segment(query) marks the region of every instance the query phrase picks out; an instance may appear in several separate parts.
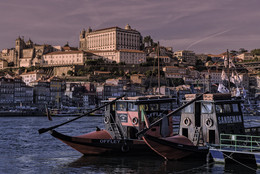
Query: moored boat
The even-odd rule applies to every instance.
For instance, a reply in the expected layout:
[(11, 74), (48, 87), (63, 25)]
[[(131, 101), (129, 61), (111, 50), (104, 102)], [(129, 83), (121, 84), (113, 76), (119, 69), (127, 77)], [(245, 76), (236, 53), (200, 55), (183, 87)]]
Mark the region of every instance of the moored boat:
[[(85, 155), (119, 154), (139, 155), (150, 154), (156, 154), (148, 146), (142, 138), (137, 136), (136, 133), (144, 129), (148, 123), (145, 122), (144, 115), (148, 118), (150, 124), (166, 115), (172, 110), (176, 102), (175, 98), (159, 95), (155, 96), (151, 96), (129, 97), (125, 97), (110, 104), (113, 98), (103, 102), (108, 104), (105, 108), (104, 120), (105, 128), (104, 130), (97, 128), (97, 130), (80, 136), (68, 136), (60, 133), (54, 130), (51, 130), (51, 135), (60, 140)], [(172, 117), (168, 117), (162, 124), (155, 126), (156, 130), (154, 134), (157, 137), (164, 137), (172, 135), (173, 130), (172, 121)]]
[(187, 137), (179, 135), (163, 138), (159, 138), (149, 135), (149, 133), (146, 133), (143, 138), (150, 148), (163, 157), (168, 160), (177, 160), (182, 159), (188, 157), (198, 157), (202, 159), (206, 159), (205, 158), (208, 153), (208, 147), (204, 146), (195, 146)]
[[(153, 132), (156, 128), (153, 126), (160, 122), (163, 122), (163, 120), (175, 112), (177, 112), (182, 109), (184, 108), (184, 110), (188, 107), (192, 106), (193, 104), (203, 96), (203, 94), (198, 95), (200, 96), (195, 96), (189, 101), (181, 107), (179, 108), (167, 115), (163, 118), (152, 124), (145, 130), (141, 132), (142, 136), (144, 140), (150, 148), (163, 157), (168, 160), (177, 160), (182, 159), (188, 157), (199, 157), (202, 159), (207, 159), (205, 158), (208, 153), (209, 149), (205, 144), (198, 144), (198, 143), (191, 140), (187, 136), (178, 134), (179, 135), (174, 135), (163, 137), (155, 137)], [(183, 111), (182, 113), (181, 120), (183, 116)], [(198, 136), (197, 133), (196, 136)], [(180, 126), (181, 128), (181, 123)]]
[[(216, 162), (225, 162), (233, 161), (241, 163), (251, 162), (254, 161), (256, 165), (260, 166), (259, 158), (260, 150), (260, 136), (255, 135), (259, 135), (260, 127), (250, 127), (244, 125), (244, 119), (241, 105), (242, 101), (237, 98), (231, 98), (231, 94), (216, 94), (204, 94), (202, 98), (186, 106), (182, 111), (180, 123), (179, 135), (165, 138), (159, 137), (153, 137), (150, 132), (151, 128), (143, 136), (149, 146), (156, 152), (167, 159), (179, 159), (193, 155), (202, 157), (206, 156), (208, 149), (211, 155)], [(199, 94), (190, 94), (185, 96), (187, 104)]]

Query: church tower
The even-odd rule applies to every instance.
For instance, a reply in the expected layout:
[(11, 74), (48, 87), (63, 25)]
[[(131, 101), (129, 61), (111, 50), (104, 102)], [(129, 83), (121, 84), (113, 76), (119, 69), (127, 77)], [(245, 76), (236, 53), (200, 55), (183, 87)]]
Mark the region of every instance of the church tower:
[(84, 28), (80, 33), (80, 36), (79, 41), (80, 39), (79, 46), (79, 50), (84, 50), (85, 44), (85, 40), (86, 32)]
[(15, 41), (15, 58), (14, 62), (15, 66), (19, 66), (19, 59), (23, 57), (22, 52), (22, 51), (25, 47), (25, 44), (24, 39), (20, 38), (20, 35)]

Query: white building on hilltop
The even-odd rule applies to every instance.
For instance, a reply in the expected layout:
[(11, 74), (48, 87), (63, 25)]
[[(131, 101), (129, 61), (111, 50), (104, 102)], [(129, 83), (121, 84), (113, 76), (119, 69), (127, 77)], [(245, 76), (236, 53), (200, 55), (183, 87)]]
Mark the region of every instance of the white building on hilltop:
[(79, 50), (89, 51), (95, 55), (99, 56), (109, 62), (113, 62), (114, 61), (118, 63), (123, 62), (127, 64), (138, 64), (146, 62), (146, 56), (144, 52), (140, 50), (142, 42), (142, 38), (141, 34), (137, 30), (133, 29), (127, 24), (124, 29), (118, 27), (114, 27), (96, 30), (94, 32), (90, 27), (86, 32), (85, 30), (81, 31), (79, 40)]
[(47, 65), (51, 66), (58, 65), (76, 65), (74, 64), (82, 65), (84, 64), (87, 58), (87, 53), (83, 51), (55, 51), (57, 52), (52, 52), (45, 55), (43, 55), (43, 65)]

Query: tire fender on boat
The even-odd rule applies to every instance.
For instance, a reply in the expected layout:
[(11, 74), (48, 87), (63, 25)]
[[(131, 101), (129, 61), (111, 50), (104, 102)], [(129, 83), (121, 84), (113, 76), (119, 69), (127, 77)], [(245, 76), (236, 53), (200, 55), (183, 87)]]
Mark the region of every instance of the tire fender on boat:
[(106, 116), (104, 118), (104, 123), (107, 123), (105, 124), (109, 123), (109, 118), (110, 117)]
[(139, 118), (135, 117), (132, 119), (132, 123), (135, 125), (139, 124), (138, 123), (138, 119)]
[(183, 121), (183, 122), (185, 126), (189, 126), (191, 123), (191, 122), (190, 118), (186, 117)]
[(207, 118), (205, 121), (205, 124), (208, 128), (213, 126), (213, 120), (211, 118)]
[(123, 144), (121, 148), (121, 151), (124, 152), (128, 152), (129, 150), (129, 146), (127, 144)]

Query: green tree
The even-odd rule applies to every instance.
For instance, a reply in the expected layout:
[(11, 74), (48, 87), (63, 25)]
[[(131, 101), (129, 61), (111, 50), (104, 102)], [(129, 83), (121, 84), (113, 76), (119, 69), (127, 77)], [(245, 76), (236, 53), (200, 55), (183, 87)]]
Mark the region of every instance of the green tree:
[(147, 43), (147, 46), (152, 46), (153, 45), (153, 41), (150, 35), (146, 36), (145, 36), (143, 40), (146, 45)]
[(243, 48), (240, 48), (239, 50), (239, 54), (241, 54), (249, 51)]
[(253, 49), (255, 50), (251, 50), (251, 54), (254, 56), (259, 56), (260, 54), (260, 49)]
[(152, 71), (150, 70), (149, 70), (145, 72), (146, 77), (150, 77), (152, 75)]
[(81, 69), (79, 69), (77, 73), (78, 76), (83, 76), (85, 74), (83, 70)]
[(231, 55), (236, 56), (238, 53), (239, 52), (235, 50), (231, 50), (230, 53)]
[(98, 64), (98, 60), (87, 60), (85, 61), (86, 65), (97, 65)]
[(131, 74), (137, 74), (137, 72), (136, 71), (132, 71)]
[(68, 75), (73, 76), (74, 74), (75, 73), (71, 70), (68, 70), (67, 73)]
[(173, 86), (177, 86), (182, 85), (184, 84), (184, 80), (181, 78), (175, 78), (171, 80), (171, 81), (173, 85)]

